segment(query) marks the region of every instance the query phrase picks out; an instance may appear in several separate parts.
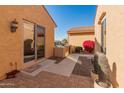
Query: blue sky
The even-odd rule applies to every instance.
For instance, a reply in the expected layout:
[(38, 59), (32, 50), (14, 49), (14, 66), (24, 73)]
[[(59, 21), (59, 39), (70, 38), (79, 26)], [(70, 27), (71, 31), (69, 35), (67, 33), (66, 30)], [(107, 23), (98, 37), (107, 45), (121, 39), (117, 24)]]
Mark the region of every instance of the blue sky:
[(96, 6), (94, 5), (47, 5), (45, 6), (49, 13), (52, 17), (55, 22), (56, 22), (57, 26), (57, 28), (55, 30), (55, 40), (62, 40), (63, 38), (67, 38), (67, 32), (70, 28), (75, 27), (86, 26), (90, 26), (94, 25), (94, 19), (96, 12)]

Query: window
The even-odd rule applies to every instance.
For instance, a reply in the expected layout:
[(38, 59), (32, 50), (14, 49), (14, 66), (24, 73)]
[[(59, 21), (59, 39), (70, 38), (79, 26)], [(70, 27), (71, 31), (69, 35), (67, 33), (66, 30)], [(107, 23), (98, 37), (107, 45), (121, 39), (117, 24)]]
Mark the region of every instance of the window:
[(104, 19), (101, 24), (101, 53), (102, 51), (105, 55), (106, 53), (106, 19)]

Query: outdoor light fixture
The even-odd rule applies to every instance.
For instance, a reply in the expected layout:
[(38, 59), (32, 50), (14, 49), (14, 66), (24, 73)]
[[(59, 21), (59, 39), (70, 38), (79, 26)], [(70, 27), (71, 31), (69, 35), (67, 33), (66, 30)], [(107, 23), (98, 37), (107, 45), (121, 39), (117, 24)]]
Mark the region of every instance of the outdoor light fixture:
[(16, 19), (12, 21), (11, 24), (11, 32), (16, 32), (16, 30), (18, 27), (18, 22), (16, 20)]

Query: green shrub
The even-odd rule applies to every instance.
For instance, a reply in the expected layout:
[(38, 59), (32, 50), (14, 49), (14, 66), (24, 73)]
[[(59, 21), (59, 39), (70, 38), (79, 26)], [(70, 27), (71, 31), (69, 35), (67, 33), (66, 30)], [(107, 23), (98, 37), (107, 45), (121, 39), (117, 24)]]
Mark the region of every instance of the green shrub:
[(81, 46), (77, 46), (76, 48), (75, 46), (75, 52), (80, 53), (80, 52), (82, 49), (82, 47)]

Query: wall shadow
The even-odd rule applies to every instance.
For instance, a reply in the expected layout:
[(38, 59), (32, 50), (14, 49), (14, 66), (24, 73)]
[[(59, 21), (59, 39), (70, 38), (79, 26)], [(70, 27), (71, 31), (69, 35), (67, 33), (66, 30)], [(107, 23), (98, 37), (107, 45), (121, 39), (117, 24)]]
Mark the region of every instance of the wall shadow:
[(73, 74), (81, 76), (91, 77), (91, 71), (93, 68), (93, 66), (91, 60), (85, 57), (80, 56), (78, 59), (77, 63), (75, 65), (74, 69), (72, 73)]
[(101, 46), (99, 42), (98, 42), (96, 38), (95, 39), (95, 51), (101, 52)]
[[(84, 81), (85, 86), (87, 86), (87, 88), (93, 88), (94, 86), (94, 81), (91, 77), (91, 70), (93, 70), (93, 65), (91, 61), (92, 60), (86, 57), (80, 56), (79, 56), (78, 61), (76, 63), (74, 68), (72, 72), (72, 75), (74, 75), (83, 79), (82, 84)], [(86, 83), (87, 82), (89, 83)]]
[(115, 88), (119, 87), (119, 85), (117, 81), (117, 67), (115, 61), (112, 66), (112, 68), (111, 73), (112, 73), (111, 77), (111, 81), (113, 88)]

